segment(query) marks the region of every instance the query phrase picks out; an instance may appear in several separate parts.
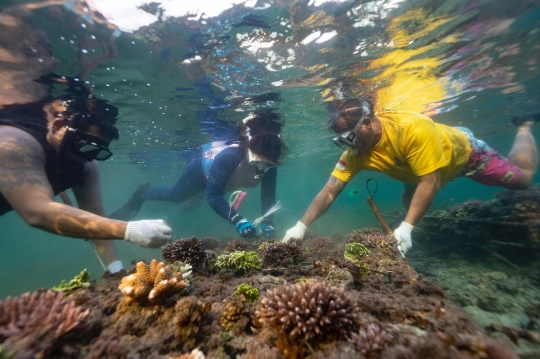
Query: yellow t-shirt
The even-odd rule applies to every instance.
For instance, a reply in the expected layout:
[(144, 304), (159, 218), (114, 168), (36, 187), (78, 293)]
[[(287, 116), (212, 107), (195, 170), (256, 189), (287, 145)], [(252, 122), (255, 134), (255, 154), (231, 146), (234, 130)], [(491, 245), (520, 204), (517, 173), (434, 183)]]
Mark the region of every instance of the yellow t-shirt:
[(352, 151), (348, 150), (343, 153), (332, 174), (332, 175), (341, 180), (347, 182), (361, 170), (376, 171), (381, 172), (399, 181), (415, 185), (421, 181), (419, 177), (440, 169), (442, 186), (455, 177), (469, 160), (471, 148), (470, 142), (464, 133), (454, 128), (436, 123), (428, 117), (418, 113), (407, 111), (384, 111), (377, 114), (382, 126), (382, 137), (378, 144), (370, 150), (360, 152), (355, 155)]

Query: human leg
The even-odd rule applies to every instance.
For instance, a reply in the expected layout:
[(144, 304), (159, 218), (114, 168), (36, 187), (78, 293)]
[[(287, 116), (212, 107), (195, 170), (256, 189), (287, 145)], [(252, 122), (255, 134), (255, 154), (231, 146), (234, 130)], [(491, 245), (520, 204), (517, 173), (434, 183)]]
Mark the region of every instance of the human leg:
[(512, 189), (524, 189), (530, 186), (538, 168), (539, 161), (538, 150), (532, 131), (533, 126), (535, 123), (540, 121), (540, 114), (533, 114), (529, 115), (522, 115), (514, 117), (512, 121), (517, 127), (517, 133), (511, 150), (508, 155), (508, 160), (521, 170), (521, 178), (515, 185), (506, 187)]
[(180, 178), (174, 186), (160, 186), (153, 188), (149, 188), (142, 193), (142, 197), (146, 200), (163, 201), (167, 201), (175, 203), (181, 203), (185, 201), (204, 190), (206, 185), (206, 178), (202, 170), (202, 164), (201, 159), (195, 159), (190, 162), (182, 174)]

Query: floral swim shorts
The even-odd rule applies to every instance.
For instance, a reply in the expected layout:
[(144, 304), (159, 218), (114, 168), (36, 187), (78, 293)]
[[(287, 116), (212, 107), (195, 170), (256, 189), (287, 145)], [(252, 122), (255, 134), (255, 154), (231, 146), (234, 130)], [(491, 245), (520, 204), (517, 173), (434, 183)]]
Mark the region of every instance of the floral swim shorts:
[(465, 176), (485, 185), (492, 186), (500, 186), (504, 187), (517, 183), (521, 177), (521, 173), (520, 169), (499, 153), (485, 142), (474, 137), (474, 134), (468, 128), (462, 127), (453, 127), (465, 134), (471, 143), (471, 153), (469, 161), (465, 166), (459, 176)]

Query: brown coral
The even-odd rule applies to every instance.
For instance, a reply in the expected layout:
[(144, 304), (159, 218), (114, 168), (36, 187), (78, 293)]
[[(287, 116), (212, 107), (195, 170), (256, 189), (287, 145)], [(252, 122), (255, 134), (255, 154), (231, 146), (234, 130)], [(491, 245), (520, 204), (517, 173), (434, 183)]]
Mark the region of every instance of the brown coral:
[(187, 287), (187, 283), (183, 279), (182, 273), (178, 272), (173, 274), (170, 268), (163, 263), (153, 259), (148, 267), (143, 261), (136, 263), (136, 273), (123, 277), (119, 288), (124, 295), (142, 304), (163, 304), (167, 299), (180, 292)]
[(372, 227), (367, 227), (365, 228), (353, 230), (348, 234), (347, 239), (347, 243), (363, 243), (366, 237), (370, 235), (384, 235), (384, 232), (379, 229)]
[(293, 264), (298, 264), (303, 258), (304, 249), (295, 243), (274, 242), (262, 249), (264, 254), (263, 261), (263, 265), (269, 267), (284, 267)]
[(203, 238), (199, 240), (199, 244), (202, 249), (205, 250), (213, 250), (219, 247), (220, 243), (218, 240), (212, 237), (206, 236), (208, 237), (203, 237)]
[(334, 287), (326, 282), (318, 281), (312, 281), (292, 285), (288, 285), (268, 291), (266, 297), (262, 299), (259, 309), (255, 311), (255, 316), (263, 326), (271, 329), (278, 338), (277, 345), (286, 358), (294, 358), (303, 354), (305, 342), (312, 347), (316, 347), (320, 344), (329, 343), (339, 339), (348, 338), (357, 327), (358, 308), (349, 295), (341, 288)]
[(232, 241), (227, 243), (227, 245), (225, 249), (225, 252), (244, 251), (246, 251), (250, 249), (250, 245), (248, 242), (241, 240), (234, 240)]
[(27, 293), (15, 298), (9, 297), (4, 301), (0, 301), (0, 342), (4, 343), (8, 351), (13, 351), (16, 358), (29, 358), (46, 357), (55, 351), (62, 351), (69, 348), (63, 345), (66, 339), (80, 338), (91, 329), (87, 318), (89, 311), (77, 306), (74, 301), (64, 299), (64, 293), (50, 290), (44, 292)]
[(199, 268), (203, 267), (207, 256), (205, 250), (201, 247), (198, 239), (194, 235), (190, 238), (185, 238), (169, 244), (162, 248), (162, 256), (167, 263), (172, 263), (179, 261), (191, 264), (195, 268)]
[(196, 297), (192, 296), (188, 296), (178, 301), (175, 306), (175, 310), (176, 314), (174, 318), (174, 322), (179, 332), (184, 343), (184, 347), (193, 347), (195, 344), (195, 338), (199, 330), (199, 323), (205, 313), (209, 312), (211, 308), (211, 302), (204, 302), (198, 301)]
[(183, 354), (179, 356), (174, 358), (170, 357), (170, 359), (204, 359), (206, 358), (203, 352), (202, 352), (198, 349), (194, 349), (189, 353)]
[(225, 331), (229, 331), (233, 330), (238, 323), (246, 325), (249, 312), (248, 308), (246, 304), (246, 300), (244, 296), (238, 295), (232, 295), (224, 300), (224, 303), (222, 315), (220, 322), (221, 326)]

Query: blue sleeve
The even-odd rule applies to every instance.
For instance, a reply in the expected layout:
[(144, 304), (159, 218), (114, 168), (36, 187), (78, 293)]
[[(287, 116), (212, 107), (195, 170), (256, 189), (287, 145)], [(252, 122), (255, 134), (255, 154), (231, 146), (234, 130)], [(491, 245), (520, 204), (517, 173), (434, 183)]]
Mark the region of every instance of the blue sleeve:
[(223, 197), (225, 187), (230, 177), (241, 161), (244, 152), (239, 148), (234, 147), (232, 148), (228, 148), (219, 153), (214, 160), (209, 172), (208, 179), (205, 191), (206, 200), (216, 213), (228, 221), (236, 214), (236, 211), (232, 210), (228, 203)]
[[(267, 171), (262, 178), (261, 183), (261, 195), (262, 215), (268, 211), (275, 203), (276, 192), (277, 174), (277, 166)], [(273, 214), (263, 220), (263, 223), (273, 225)]]

